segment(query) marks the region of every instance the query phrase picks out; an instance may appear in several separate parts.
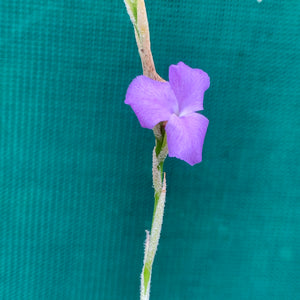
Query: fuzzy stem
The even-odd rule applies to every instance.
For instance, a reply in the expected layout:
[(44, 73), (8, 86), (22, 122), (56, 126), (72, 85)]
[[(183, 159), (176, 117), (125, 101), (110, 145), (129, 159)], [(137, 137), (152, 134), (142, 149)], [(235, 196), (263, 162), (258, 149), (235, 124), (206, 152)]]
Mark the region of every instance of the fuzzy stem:
[(134, 27), (135, 36), (138, 49), (143, 69), (143, 75), (155, 80), (163, 82), (166, 81), (158, 75), (156, 71), (152, 54), (151, 50), (150, 39), (150, 35), (147, 14), (144, 0), (124, 0), (127, 10)]
[(166, 177), (163, 171), (163, 164), (168, 152), (167, 146), (165, 140), (165, 133), (162, 134), (161, 141), (156, 139), (156, 146), (153, 151), (153, 175), (154, 197), (155, 199), (153, 216), (151, 230), (150, 235), (147, 231), (147, 236), (145, 244), (145, 249), (144, 264), (141, 276), (141, 291), (140, 300), (149, 300), (150, 292), (150, 287), (152, 271), (152, 267), (154, 259), (157, 249), (159, 241), (162, 226), (165, 202), (166, 192)]

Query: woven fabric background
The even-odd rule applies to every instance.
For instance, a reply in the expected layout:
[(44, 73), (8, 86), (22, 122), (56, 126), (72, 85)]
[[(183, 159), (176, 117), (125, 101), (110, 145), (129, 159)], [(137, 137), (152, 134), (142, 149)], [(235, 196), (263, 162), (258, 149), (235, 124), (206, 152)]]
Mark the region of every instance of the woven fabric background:
[[(153, 205), (153, 193), (151, 180), (151, 158), (154, 139), (151, 130), (142, 129), (129, 106), (123, 105), (126, 89), (133, 78), (142, 72), (131, 24), (122, 1), (86, 0), (0, 0), (0, 294), (0, 300), (96, 300), (139, 299), (139, 278), (142, 266), (145, 230), (150, 228)], [(211, 76), (211, 88), (206, 92), (203, 113), (210, 121), (204, 147), (203, 162), (193, 167), (179, 160), (168, 158), (166, 164), (168, 191), (162, 235), (153, 271), (151, 294), (153, 300), (235, 300), (239, 299), (289, 300), (300, 299), (300, 125), (299, 121), (300, 77), (299, 0), (263, 0), (261, 4), (254, 0), (232, 1), (217, 0), (153, 1), (147, 0), (153, 53), (158, 73), (167, 79), (169, 65), (182, 61), (192, 67), (204, 69)]]

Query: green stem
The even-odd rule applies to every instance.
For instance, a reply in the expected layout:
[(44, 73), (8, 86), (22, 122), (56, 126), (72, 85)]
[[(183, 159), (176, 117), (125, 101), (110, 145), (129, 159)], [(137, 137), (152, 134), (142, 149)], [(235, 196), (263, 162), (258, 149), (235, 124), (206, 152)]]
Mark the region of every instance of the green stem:
[[(166, 150), (167, 146), (166, 132), (162, 124), (159, 124), (160, 128), (161, 136), (160, 138), (156, 138), (156, 145), (155, 150), (157, 161), (157, 166), (153, 166), (153, 168), (157, 167), (159, 174), (160, 172), (161, 184), (163, 183), (163, 171), (164, 161), (166, 157), (166, 154), (160, 161), (159, 158), (163, 150)], [(155, 211), (156, 213), (156, 208), (160, 195), (160, 189), (155, 188), (154, 181), (155, 181), (154, 174), (153, 175), (153, 183), (155, 191), (154, 198), (154, 204), (153, 217), (154, 219)], [(153, 218), (152, 220), (152, 224), (153, 224)]]
[(165, 174), (163, 171), (163, 164), (165, 159), (167, 155), (167, 151), (166, 134), (164, 130), (162, 124), (160, 128), (159, 136), (156, 136), (156, 146), (153, 152), (153, 185), (155, 190), (154, 195), (154, 209), (152, 221), (151, 231), (150, 235), (147, 231), (147, 236), (145, 245), (145, 249), (144, 264), (142, 273), (141, 278), (141, 300), (148, 300), (150, 293), (150, 287), (152, 268), (153, 263), (154, 259), (156, 253), (161, 231), (164, 209), (166, 190), (166, 183)]

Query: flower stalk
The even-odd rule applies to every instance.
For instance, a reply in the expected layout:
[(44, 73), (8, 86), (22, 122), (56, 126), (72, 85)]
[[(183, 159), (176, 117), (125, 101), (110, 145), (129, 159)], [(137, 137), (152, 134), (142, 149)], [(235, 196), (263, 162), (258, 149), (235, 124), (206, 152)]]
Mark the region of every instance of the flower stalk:
[(137, 76), (130, 84), (127, 90), (125, 104), (130, 105), (143, 128), (153, 129), (156, 142), (153, 152), (153, 163), (152, 167), (154, 194), (154, 207), (151, 230), (146, 232), (144, 263), (141, 276), (141, 283), (140, 300), (149, 300), (152, 268), (160, 237), (163, 218), (166, 194), (166, 176), (163, 170), (163, 165), (167, 155), (183, 160), (192, 166), (202, 161), (202, 149), (209, 121), (206, 117), (199, 113), (203, 108), (203, 102), (204, 92), (210, 87), (210, 79), (207, 73), (202, 70), (192, 68), (182, 62), (169, 66), (169, 81), (167, 82), (156, 73), (150, 46), (150, 36), (146, 10), (144, 0), (124, 0), (129, 15), (134, 27), (135, 35), (143, 69), (143, 75)]
[[(156, 144), (153, 151), (153, 162), (152, 169), (154, 193), (154, 208), (152, 221), (151, 232), (146, 230), (146, 235), (144, 261), (141, 278), (140, 300), (148, 300), (150, 296), (150, 287), (153, 261), (157, 250), (162, 226), (166, 194), (166, 176), (163, 170), (164, 161), (168, 153), (166, 134), (163, 123), (159, 123), (153, 129), (156, 141)], [(127, 10), (133, 25), (138, 49), (142, 64), (143, 70), (143, 75), (160, 82), (166, 82), (157, 73), (155, 67), (151, 50), (149, 28), (145, 4), (143, 0), (124, 0)]]

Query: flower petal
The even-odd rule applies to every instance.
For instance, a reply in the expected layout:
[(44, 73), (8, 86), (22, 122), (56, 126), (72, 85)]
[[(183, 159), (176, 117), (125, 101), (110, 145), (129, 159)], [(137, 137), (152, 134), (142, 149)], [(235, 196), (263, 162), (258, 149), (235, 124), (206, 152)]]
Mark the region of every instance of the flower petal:
[(202, 161), (202, 150), (205, 136), (209, 122), (207, 118), (200, 114), (196, 113), (192, 113), (182, 117), (172, 114), (166, 126), (167, 141), (169, 152), (169, 157), (176, 157), (180, 159), (185, 161), (191, 165), (193, 165)]
[(169, 81), (172, 88), (177, 98), (179, 105), (179, 110), (180, 116), (196, 111), (203, 110), (203, 102), (204, 92), (208, 89), (210, 84), (210, 80), (208, 74), (203, 71), (199, 69), (195, 69), (191, 68), (182, 62), (180, 62), (176, 65), (171, 65), (169, 68)]
[(157, 124), (162, 121), (167, 121), (173, 112), (178, 111), (178, 106), (176, 98), (168, 82), (159, 82), (142, 75), (137, 77), (132, 81), (127, 90), (125, 103), (131, 106), (137, 117), (142, 127), (151, 129)]

